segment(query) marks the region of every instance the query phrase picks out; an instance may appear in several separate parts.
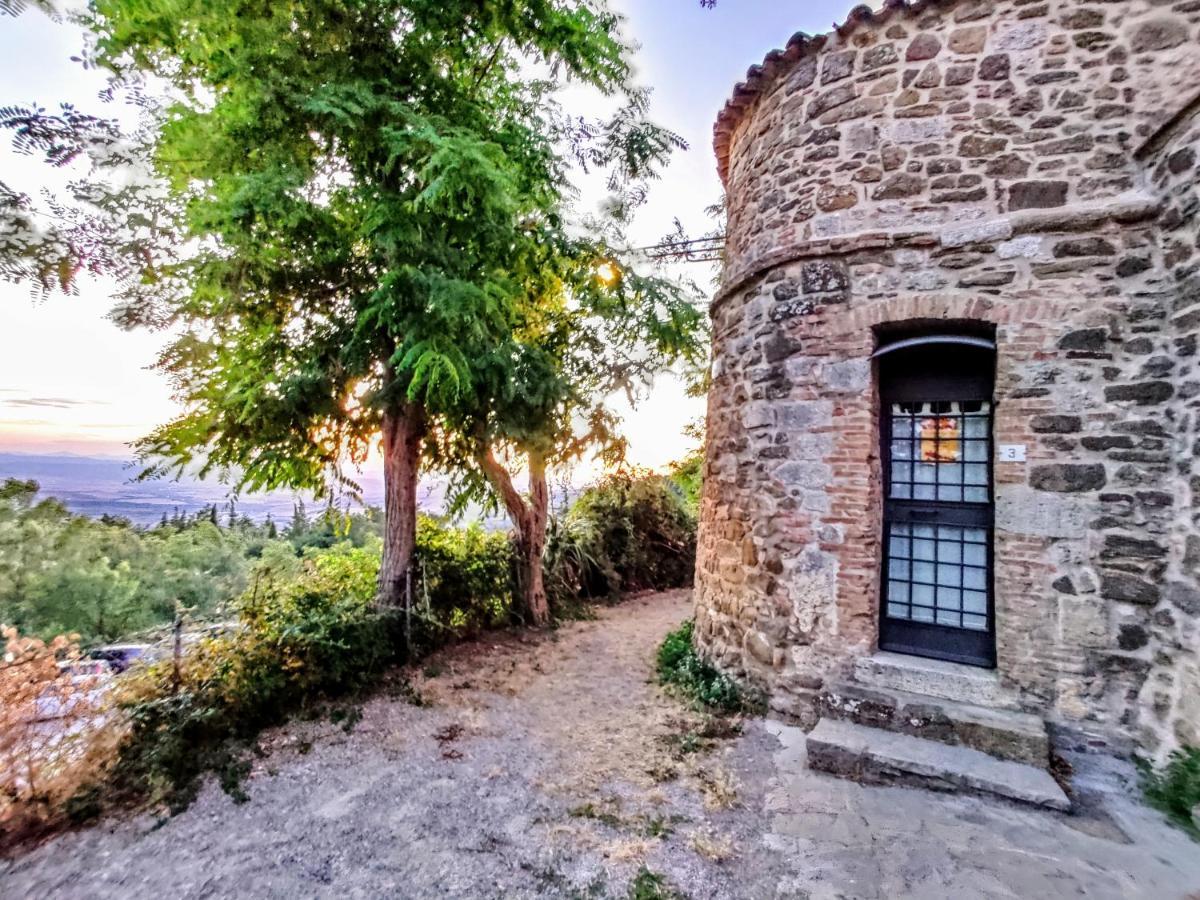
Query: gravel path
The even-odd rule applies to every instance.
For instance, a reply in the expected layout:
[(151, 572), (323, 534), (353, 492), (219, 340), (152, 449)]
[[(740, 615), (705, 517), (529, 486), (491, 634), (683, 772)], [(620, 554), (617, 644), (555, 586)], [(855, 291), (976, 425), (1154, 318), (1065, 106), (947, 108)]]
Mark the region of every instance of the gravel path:
[[(640, 866), (660, 874), (679, 892), (692, 898), (977, 897), (1180, 897), (1200, 888), (1200, 848), (1121, 795), (1109, 795), (1085, 816), (1067, 817), (969, 798), (895, 788), (865, 787), (811, 773), (804, 767), (803, 732), (775, 722), (749, 721), (740, 737), (706, 737), (705, 720), (666, 695), (652, 682), (653, 649), (691, 610), (686, 591), (640, 597), (548, 635), (506, 634), (437, 655), (412, 682), (424, 706), (397, 690), (385, 691), (362, 707), (363, 718), (349, 734), (328, 721), (294, 724), (265, 736), (263, 757), (246, 786), (252, 800), (239, 806), (210, 784), (187, 812), (162, 822), (146, 815), (63, 836), (0, 868), (1, 897), (380, 897), (424, 898), (625, 897)], [(1098, 774), (1094, 787), (1111, 789), (1120, 772)]]

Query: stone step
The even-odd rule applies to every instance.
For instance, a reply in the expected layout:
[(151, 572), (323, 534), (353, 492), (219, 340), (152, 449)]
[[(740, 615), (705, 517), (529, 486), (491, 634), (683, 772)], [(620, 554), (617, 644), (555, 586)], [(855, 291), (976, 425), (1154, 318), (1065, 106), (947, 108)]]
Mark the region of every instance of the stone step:
[(932, 697), (996, 709), (1020, 709), (1015, 695), (1002, 687), (997, 671), (955, 663), (884, 651), (880, 651), (870, 656), (857, 658), (852, 679), (862, 685), (904, 691), (911, 694)]
[(823, 716), (957, 746), (964, 746), (985, 752), (992, 756), (1045, 768), (1049, 765), (1050, 743), (1044, 721), (1034, 715), (1008, 710), (989, 708), (886, 688), (865, 686), (856, 682), (835, 682), (828, 685), (818, 698), (818, 709)]
[(1063, 790), (1045, 769), (1007, 760), (999, 760), (981, 751), (961, 746), (954, 746), (829, 718), (822, 718), (806, 740), (809, 768), (865, 783), (916, 786), (937, 790), (989, 795), (1053, 810), (1068, 811), (1071, 803)]

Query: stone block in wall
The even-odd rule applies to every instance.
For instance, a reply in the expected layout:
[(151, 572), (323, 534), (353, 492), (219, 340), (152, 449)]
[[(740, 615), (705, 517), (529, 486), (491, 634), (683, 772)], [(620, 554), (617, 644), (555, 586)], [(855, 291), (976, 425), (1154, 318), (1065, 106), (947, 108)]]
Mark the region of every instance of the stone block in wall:
[(1105, 535), (1103, 548), (1100, 553), (1100, 560), (1126, 561), (1160, 560), (1167, 555), (1167, 548), (1156, 540), (1135, 537), (1127, 535), (1110, 533)]
[(1088, 463), (1062, 463), (1033, 466), (1030, 471), (1029, 483), (1035, 490), (1062, 493), (1074, 493), (1098, 490), (1107, 483), (1106, 469), (1102, 464)]
[(1086, 597), (1062, 596), (1059, 600), (1059, 618), (1060, 640), (1075, 646), (1098, 649), (1108, 647), (1110, 640), (1110, 630), (1109, 611), (1107, 605), (1093, 596)]
[[(1165, 597), (1170, 603), (1181, 612), (1190, 617), (1200, 617), (1200, 589), (1192, 585), (1181, 582), (1171, 582), (1167, 587)], [(1194, 573), (1199, 577), (1200, 573)]]
[(1014, 183), (1009, 188), (1008, 210), (1015, 211), (1030, 209), (1055, 208), (1065, 206), (1070, 185), (1064, 181), (1030, 181)]
[(995, 527), (999, 530), (1017, 534), (1056, 538), (1083, 538), (1087, 533), (1087, 523), (1089, 516), (1089, 507), (1077, 498), (1054, 493), (1048, 493), (1020, 484), (1004, 484), (997, 487), (995, 503)]
[(826, 364), (822, 369), (822, 374), (824, 385), (830, 392), (858, 394), (866, 390), (870, 385), (871, 373), (871, 364), (869, 359), (855, 359)]
[(1083, 351), (1095, 353), (1106, 351), (1109, 338), (1109, 329), (1101, 328), (1086, 328), (1071, 331), (1061, 337), (1057, 343), (1058, 349), (1070, 351)]
[(1105, 398), (1110, 401), (1119, 402), (1131, 402), (1140, 406), (1147, 406), (1160, 404), (1171, 398), (1175, 391), (1173, 385), (1165, 381), (1150, 381), (1132, 384), (1110, 386), (1105, 388)]
[(1184, 19), (1164, 16), (1139, 24), (1131, 34), (1130, 45), (1134, 53), (1141, 53), (1169, 50), (1180, 45), (1189, 39), (1189, 23)]
[(1112, 571), (1101, 572), (1100, 596), (1108, 600), (1152, 606), (1161, 599), (1161, 591), (1157, 585), (1145, 579), (1127, 573)]
[(1031, 418), (1029, 427), (1036, 433), (1061, 434), (1077, 433), (1082, 429), (1082, 421), (1079, 416), (1071, 415), (1039, 415)]
[(839, 292), (846, 290), (849, 286), (849, 278), (845, 265), (840, 261), (830, 261), (820, 260), (803, 264), (801, 272), (801, 288), (804, 294)]
[(957, 29), (949, 33), (948, 46), (951, 52), (962, 55), (972, 55), (980, 53), (984, 48), (988, 32), (987, 26), (970, 26)]
[(828, 484), (832, 476), (832, 469), (826, 463), (811, 461), (789, 461), (775, 468), (773, 472), (774, 478), (786, 486), (795, 486), (816, 489), (821, 488)]
[(909, 44), (906, 54), (907, 61), (922, 61), (931, 59), (937, 56), (942, 48), (942, 41), (937, 35), (926, 33), (920, 33)]

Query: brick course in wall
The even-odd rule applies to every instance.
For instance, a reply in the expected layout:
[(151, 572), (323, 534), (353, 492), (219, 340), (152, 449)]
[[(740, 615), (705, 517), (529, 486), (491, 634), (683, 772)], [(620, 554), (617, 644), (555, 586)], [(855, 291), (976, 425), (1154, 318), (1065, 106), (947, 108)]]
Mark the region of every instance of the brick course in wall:
[(840, 31), (815, 40), (799, 36), (750, 73), (717, 125), (717, 151), (728, 189), (729, 231), (725, 284), (713, 304), (714, 357), (696, 595), (698, 641), (719, 665), (767, 685), (775, 709), (806, 718), (816, 692), (877, 644), (882, 503), (876, 378), (871, 355), (888, 327), (994, 328), (997, 346), (995, 442), (1028, 445), (1025, 463), (996, 463), (995, 581), (998, 671), (1023, 706), (1056, 724), (1061, 739), (1161, 754), (1180, 743), (1200, 743), (1200, 427), (1200, 2), (963, 0), (890, 5), (882, 14), (857, 11)]

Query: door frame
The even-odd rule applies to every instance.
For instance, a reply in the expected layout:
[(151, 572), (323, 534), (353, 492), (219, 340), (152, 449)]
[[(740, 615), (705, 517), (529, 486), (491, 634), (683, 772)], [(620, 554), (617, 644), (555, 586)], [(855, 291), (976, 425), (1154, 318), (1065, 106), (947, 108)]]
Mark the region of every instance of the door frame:
[[(910, 338), (883, 346), (877, 353), (878, 419), (882, 493), (880, 508), (881, 560), (878, 599), (878, 647), (883, 650), (988, 668), (996, 668), (995, 531), (994, 431), (996, 411), (994, 342), (979, 338), (948, 335)], [(887, 612), (890, 554), (890, 524), (895, 523), (924, 524), (932, 523), (985, 529), (987, 535), (986, 558), (987, 630), (981, 631), (889, 617)], [(893, 402), (949, 402), (956, 401), (981, 401), (989, 403), (987, 443), (988, 500), (985, 504), (938, 501), (891, 499)]]

